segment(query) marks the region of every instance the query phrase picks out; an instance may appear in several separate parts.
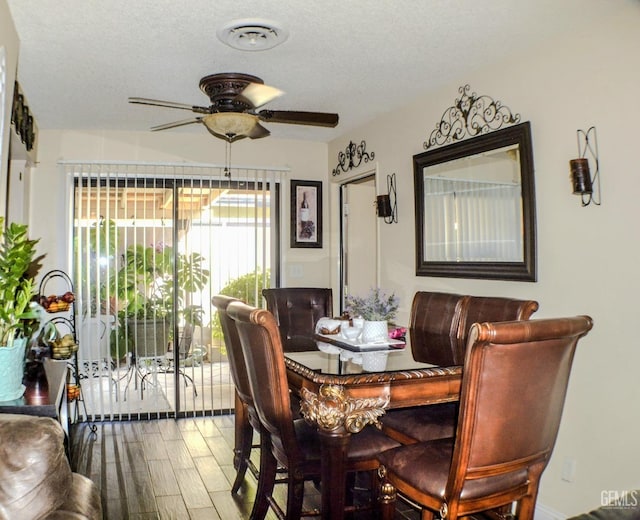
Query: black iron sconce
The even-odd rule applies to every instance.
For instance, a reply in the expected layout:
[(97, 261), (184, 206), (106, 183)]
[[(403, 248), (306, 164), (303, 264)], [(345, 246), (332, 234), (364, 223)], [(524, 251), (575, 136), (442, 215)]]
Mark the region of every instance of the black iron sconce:
[[(596, 128), (593, 126), (586, 131), (582, 130), (577, 130), (577, 135), (579, 158), (570, 160), (570, 173), (573, 190), (573, 194), (580, 194), (583, 207), (588, 205), (592, 202), (596, 205), (600, 205), (601, 201), (600, 190), (599, 165), (599, 159), (597, 143)], [(591, 175), (589, 163), (590, 156), (595, 165), (595, 173)]]
[(376, 196), (376, 208), (378, 217), (383, 218), (385, 223), (389, 224), (398, 222), (397, 217), (397, 206), (396, 183), (396, 174), (387, 175), (387, 194)]

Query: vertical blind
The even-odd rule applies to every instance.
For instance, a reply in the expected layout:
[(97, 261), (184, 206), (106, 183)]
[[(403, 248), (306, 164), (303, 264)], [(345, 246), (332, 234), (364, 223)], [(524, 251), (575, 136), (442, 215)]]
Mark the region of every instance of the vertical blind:
[(262, 302), (260, 291), (277, 274), (279, 258), (279, 186), (285, 170), (232, 167), (227, 177), (223, 166), (191, 164), (64, 162), (59, 165), (73, 180), (73, 272), (79, 345), (78, 359), (87, 416), (92, 420), (213, 414), (233, 409), (234, 400), (219, 323), (211, 309), (211, 295), (225, 291), (259, 306)]
[(425, 181), (425, 222), (434, 223), (425, 230), (425, 249), (426, 257), (434, 261), (495, 261), (521, 261), (523, 251), (521, 223), (522, 206), (520, 185), (479, 181), (458, 180), (426, 177)]

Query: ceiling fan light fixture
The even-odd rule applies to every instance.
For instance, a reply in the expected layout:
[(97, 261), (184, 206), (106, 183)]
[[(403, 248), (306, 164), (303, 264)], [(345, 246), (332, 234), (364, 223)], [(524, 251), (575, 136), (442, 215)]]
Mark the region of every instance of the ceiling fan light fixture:
[(249, 134), (258, 123), (258, 117), (254, 114), (231, 112), (219, 112), (204, 116), (202, 120), (206, 127), (212, 132), (230, 138), (237, 136), (245, 136)]
[(233, 48), (245, 51), (260, 51), (270, 49), (284, 42), (288, 37), (288, 32), (273, 22), (262, 19), (244, 19), (233, 21), (227, 24), (217, 31), (217, 35), (220, 41)]

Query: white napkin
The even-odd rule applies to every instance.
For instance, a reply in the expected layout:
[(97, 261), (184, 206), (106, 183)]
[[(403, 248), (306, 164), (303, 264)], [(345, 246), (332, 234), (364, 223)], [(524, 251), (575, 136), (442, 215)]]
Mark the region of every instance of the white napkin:
[(321, 317), (318, 321), (315, 328), (316, 333), (320, 333), (321, 328), (325, 328), (328, 330), (335, 330), (341, 325), (341, 321), (326, 317)]

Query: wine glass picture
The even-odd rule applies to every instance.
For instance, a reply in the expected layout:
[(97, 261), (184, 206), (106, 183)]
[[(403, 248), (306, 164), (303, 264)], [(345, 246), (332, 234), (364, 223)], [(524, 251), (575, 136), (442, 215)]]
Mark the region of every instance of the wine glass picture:
[(311, 181), (291, 180), (291, 248), (322, 248), (322, 183), (319, 181)]

